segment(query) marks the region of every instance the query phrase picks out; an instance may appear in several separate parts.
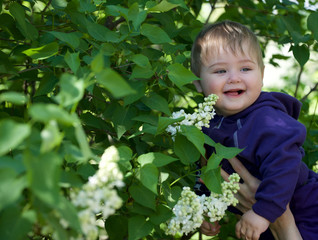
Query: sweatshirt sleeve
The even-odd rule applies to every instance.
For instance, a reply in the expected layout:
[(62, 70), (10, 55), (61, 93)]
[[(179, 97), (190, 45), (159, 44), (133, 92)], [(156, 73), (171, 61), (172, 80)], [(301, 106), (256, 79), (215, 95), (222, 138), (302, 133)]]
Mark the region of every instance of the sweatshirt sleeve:
[(261, 177), (261, 183), (258, 188), (255, 196), (256, 202), (253, 206), (254, 212), (272, 222), (284, 213), (287, 205), (290, 201), (296, 187), (299, 175), (302, 158), (302, 154), (300, 148), (304, 141), (306, 136), (306, 130), (304, 126), (296, 120), (278, 110), (274, 110), (271, 108), (263, 108), (259, 111), (255, 111), (252, 117), (243, 125), (247, 124), (248, 128), (244, 127), (239, 135), (240, 147), (247, 147), (240, 155), (244, 158), (251, 160), (258, 166)]

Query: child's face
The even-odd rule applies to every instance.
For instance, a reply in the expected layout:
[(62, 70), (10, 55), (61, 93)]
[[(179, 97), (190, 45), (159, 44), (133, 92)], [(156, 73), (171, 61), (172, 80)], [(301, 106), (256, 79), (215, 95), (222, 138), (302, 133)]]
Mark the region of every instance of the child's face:
[(254, 56), (250, 56), (247, 44), (243, 48), (245, 54), (240, 54), (234, 55), (230, 50), (226, 51), (221, 47), (219, 52), (214, 54), (209, 59), (201, 68), (200, 75), (201, 79), (200, 83), (203, 91), (206, 96), (213, 93), (217, 95), (219, 98), (215, 106), (216, 112), (224, 116), (232, 115), (242, 111), (254, 103), (259, 96), (263, 85), (263, 69), (260, 68)]

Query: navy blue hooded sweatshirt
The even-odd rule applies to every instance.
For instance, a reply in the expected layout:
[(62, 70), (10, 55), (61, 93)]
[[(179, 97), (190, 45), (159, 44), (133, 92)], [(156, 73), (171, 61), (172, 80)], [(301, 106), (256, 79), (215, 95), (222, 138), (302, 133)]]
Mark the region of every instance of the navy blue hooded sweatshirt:
[[(256, 202), (253, 206), (254, 212), (272, 222), (273, 222), (286, 211), (286, 206), (292, 199), (295, 191), (307, 182), (308, 176), (311, 171), (307, 167), (302, 161), (303, 153), (302, 145), (306, 137), (306, 129), (304, 125), (297, 121), (301, 107), (301, 103), (296, 99), (286, 94), (271, 92), (262, 92), (259, 98), (248, 108), (237, 114), (226, 117), (217, 115), (211, 120), (209, 128), (204, 128), (203, 132), (209, 136), (216, 142), (229, 147), (236, 147), (244, 149), (237, 157), (249, 171), (253, 175), (262, 181), (255, 195)], [(222, 168), (229, 173), (234, 172), (227, 160), (223, 160), (222, 164)], [(208, 149), (207, 153), (210, 154), (213, 149)]]

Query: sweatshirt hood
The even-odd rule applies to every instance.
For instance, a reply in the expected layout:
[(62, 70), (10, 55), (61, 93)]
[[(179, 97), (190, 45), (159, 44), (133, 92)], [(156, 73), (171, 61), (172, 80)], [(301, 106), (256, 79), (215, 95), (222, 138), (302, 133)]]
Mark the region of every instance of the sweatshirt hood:
[(274, 108), (282, 111), (286, 113), (292, 117), (297, 120), (299, 116), (301, 108), (302, 105), (300, 101), (293, 97), (287, 94), (278, 92), (261, 92), (261, 93), (258, 99), (248, 108), (237, 114), (230, 116), (236, 119), (239, 118), (243, 118), (244, 116), (257, 109), (264, 106), (270, 106)]

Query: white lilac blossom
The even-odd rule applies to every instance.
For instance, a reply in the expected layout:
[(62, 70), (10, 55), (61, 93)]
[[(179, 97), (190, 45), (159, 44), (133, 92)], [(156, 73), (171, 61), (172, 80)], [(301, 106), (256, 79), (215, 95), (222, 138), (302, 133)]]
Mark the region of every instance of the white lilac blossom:
[(204, 102), (199, 104), (197, 108), (195, 108), (193, 113), (192, 114), (186, 113), (183, 109), (179, 110), (181, 111), (173, 112), (171, 117), (172, 119), (176, 119), (181, 117), (185, 118), (181, 121), (168, 126), (166, 129), (167, 132), (171, 134), (174, 139), (175, 134), (180, 131), (181, 127), (180, 128), (181, 125), (192, 126), (196, 126), (196, 127), (201, 130), (203, 126), (204, 127), (209, 127), (209, 123), (212, 118), (214, 117), (215, 113), (215, 111), (213, 107), (218, 99), (217, 95), (213, 94), (210, 95), (204, 98)]
[(171, 235), (175, 235), (178, 233), (183, 234), (187, 234), (195, 230), (200, 227), (204, 219), (205, 215), (211, 223), (220, 220), (225, 216), (227, 207), (231, 205), (235, 206), (239, 202), (233, 195), (239, 190), (239, 182), (240, 178), (237, 173), (233, 173), (229, 178), (229, 182), (224, 182), (221, 184), (222, 188), (222, 194), (218, 194), (211, 192), (211, 196), (204, 196), (206, 195), (199, 196), (194, 193), (189, 187), (184, 187), (180, 198), (176, 204), (173, 209), (174, 216), (167, 222), (167, 227), (166, 234)]
[(96, 215), (99, 214), (102, 219), (105, 220), (111, 215), (115, 213), (116, 209), (120, 208), (122, 204), (122, 199), (117, 194), (116, 187), (119, 188), (124, 186), (123, 179), (123, 175), (120, 171), (117, 165), (117, 161), (119, 160), (119, 155), (117, 150), (114, 146), (107, 148), (103, 154), (99, 163), (99, 168), (95, 174), (89, 178), (87, 183), (79, 191), (75, 191), (71, 193), (72, 204), (79, 209), (78, 214), (83, 234), (76, 239), (82, 239), (93, 240), (97, 239), (99, 232)]

